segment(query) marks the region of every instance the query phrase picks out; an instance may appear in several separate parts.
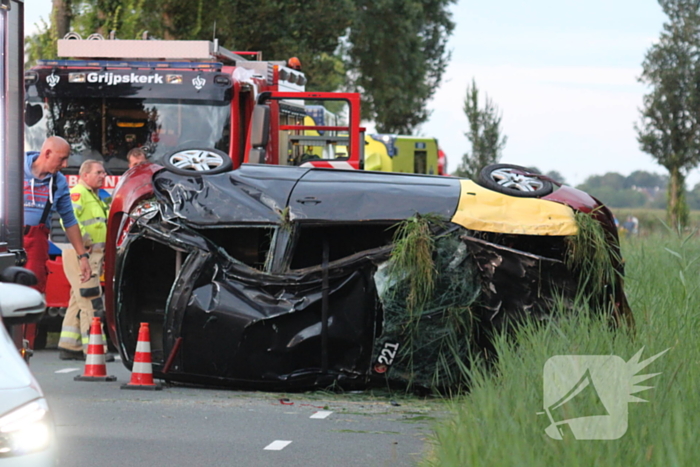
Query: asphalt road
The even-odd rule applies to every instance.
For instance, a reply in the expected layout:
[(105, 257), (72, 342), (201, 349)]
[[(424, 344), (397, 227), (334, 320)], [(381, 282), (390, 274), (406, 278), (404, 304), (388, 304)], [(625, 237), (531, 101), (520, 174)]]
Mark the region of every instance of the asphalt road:
[(83, 372), (83, 362), (60, 361), (56, 351), (37, 351), (29, 366), (46, 394), (56, 423), (61, 467), (99, 465), (104, 467), (129, 465), (148, 466), (386, 466), (415, 466), (429, 449), (430, 424), (444, 406), (437, 401), (428, 401), (399, 394), (332, 394), (321, 392), (298, 394), (286, 394), (197, 388), (182, 386), (169, 386), (160, 391), (121, 390), (120, 385), (129, 381), (130, 373), (119, 361), (107, 364), (107, 373), (118, 378), (116, 382), (75, 382), (73, 377)]

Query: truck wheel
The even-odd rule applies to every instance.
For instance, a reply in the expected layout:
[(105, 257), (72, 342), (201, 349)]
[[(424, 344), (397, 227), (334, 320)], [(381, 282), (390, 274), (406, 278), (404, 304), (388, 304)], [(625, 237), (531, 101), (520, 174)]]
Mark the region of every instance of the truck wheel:
[(479, 174), (478, 181), (479, 185), (494, 191), (505, 194), (518, 197), (541, 197), (553, 192), (553, 185), (550, 181), (539, 178), (537, 173), (524, 167), (508, 164), (492, 164), (482, 169)]
[(174, 173), (182, 175), (199, 175), (216, 174), (226, 172), (232, 170), (232, 162), (228, 154), (216, 149), (206, 148), (191, 148), (187, 149), (182, 149), (166, 154), (163, 158), (163, 164), (166, 169)]

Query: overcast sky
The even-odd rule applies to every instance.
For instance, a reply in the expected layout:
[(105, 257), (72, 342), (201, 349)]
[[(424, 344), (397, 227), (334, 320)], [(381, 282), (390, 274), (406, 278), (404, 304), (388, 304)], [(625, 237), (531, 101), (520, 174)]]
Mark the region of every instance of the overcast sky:
[[(644, 88), (637, 82), (645, 52), (658, 37), (665, 18), (656, 0), (493, 0), (460, 0), (452, 9), (456, 27), (449, 43), (452, 59), (439, 88), (429, 106), (432, 111), (431, 119), (419, 129), (419, 134), (436, 137), (448, 156), (450, 170), (454, 170), (469, 145), (464, 133), (468, 124), (462, 108), (467, 86), (474, 78), (479, 89), (493, 100), (503, 114), (502, 128), (508, 139), (502, 162), (539, 167), (542, 171), (558, 170), (570, 184), (580, 183), (589, 175), (614, 171), (626, 175), (637, 169), (665, 173), (649, 156), (639, 150), (633, 125), (638, 119)], [(26, 31), (31, 32), (41, 16), (48, 22), (52, 0), (25, 0)], [(689, 189), (700, 180), (700, 170), (694, 169), (688, 180)]]

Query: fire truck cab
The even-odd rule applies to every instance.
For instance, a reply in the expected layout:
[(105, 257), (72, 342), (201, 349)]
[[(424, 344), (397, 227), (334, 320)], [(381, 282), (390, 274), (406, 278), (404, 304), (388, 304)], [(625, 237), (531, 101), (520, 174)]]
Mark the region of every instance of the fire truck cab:
[[(316, 129), (325, 133), (315, 144), (348, 146), (346, 160), (354, 169), (361, 166), (361, 146), (359, 95), (355, 93), (305, 93), (306, 78), (302, 72), (282, 61), (261, 61), (261, 53), (230, 52), (213, 41), (105, 40), (95, 35), (85, 41), (74, 36), (58, 41), (58, 60), (43, 60), (25, 74), (26, 102), (25, 108), (26, 150), (37, 150), (48, 135), (61, 135), (71, 144), (73, 151), (66, 174), (76, 174), (81, 162), (87, 159), (102, 160), (111, 175), (121, 175), (128, 167), (126, 155), (131, 148), (142, 147), (152, 161), (186, 170), (229, 170), (245, 162), (301, 166), (304, 152), (305, 132)], [(320, 105), (329, 100), (344, 102), (344, 109), (341, 114), (347, 123), (334, 126), (304, 125), (305, 105)], [(178, 152), (193, 149), (214, 149), (203, 159), (194, 162), (192, 154)]]

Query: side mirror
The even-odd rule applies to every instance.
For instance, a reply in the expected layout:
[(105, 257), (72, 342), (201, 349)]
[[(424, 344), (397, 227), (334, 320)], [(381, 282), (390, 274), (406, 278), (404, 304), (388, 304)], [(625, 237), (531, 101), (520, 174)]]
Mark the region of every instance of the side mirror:
[(22, 285), (6, 283), (0, 283), (0, 310), (3, 320), (6, 325), (12, 325), (29, 323), (38, 321), (41, 318), (46, 306), (44, 299), (41, 293), (31, 288)]
[(251, 128), (251, 148), (264, 148), (268, 145), (269, 137), (270, 107), (266, 105), (255, 105), (252, 117)]
[(42, 105), (38, 104), (34, 105), (27, 103), (25, 107), (25, 124), (29, 127), (33, 126), (39, 122), (43, 116), (43, 112)]
[(19, 266), (12, 266), (4, 269), (0, 275), (0, 281), (7, 283), (19, 284), (26, 286), (32, 286), (38, 283), (37, 279), (33, 271)]

